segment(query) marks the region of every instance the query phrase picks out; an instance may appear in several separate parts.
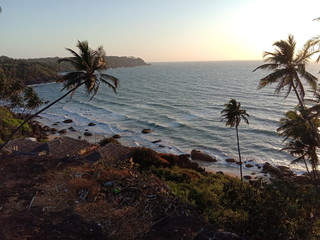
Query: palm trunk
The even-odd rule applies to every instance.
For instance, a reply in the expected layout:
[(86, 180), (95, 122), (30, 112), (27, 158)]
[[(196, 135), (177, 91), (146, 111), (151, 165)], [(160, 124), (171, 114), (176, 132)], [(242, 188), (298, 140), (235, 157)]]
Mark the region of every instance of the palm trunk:
[(12, 133), (7, 139), (0, 147), (0, 152), (4, 147), (4, 146), (8, 144), (8, 143), (11, 139), (23, 126), (25, 124), (32, 119), (41, 113), (67, 96), (74, 91), (79, 87), (85, 83), (83, 82), (84, 83), (77, 84), (74, 88), (70, 90), (65, 94), (48, 105), (34, 114), (30, 116), (26, 119), (25, 118), (24, 122), (19, 125)]
[(317, 129), (314, 124), (311, 120), (307, 113), (306, 109), (301, 98), (298, 93), (296, 87), (293, 82), (293, 84), (292, 85), (297, 98), (302, 109), (301, 114), (302, 112), (303, 117), (306, 119), (315, 135), (315, 137), (317, 140), (317, 145), (320, 146), (320, 137)]
[(242, 162), (240, 150), (239, 135), (238, 130), (238, 126), (236, 126), (236, 131), (237, 141), (238, 151), (240, 166), (240, 172), (241, 182), (243, 182), (242, 166)]

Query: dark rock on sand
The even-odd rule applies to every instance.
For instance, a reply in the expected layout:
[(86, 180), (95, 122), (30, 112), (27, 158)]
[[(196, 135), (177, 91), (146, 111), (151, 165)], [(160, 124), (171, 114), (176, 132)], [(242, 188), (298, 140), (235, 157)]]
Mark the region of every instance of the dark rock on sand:
[(245, 167), (250, 168), (254, 167), (254, 165), (249, 163), (245, 165)]
[(113, 138), (116, 139), (120, 139), (122, 137), (120, 136), (122, 135), (117, 134), (113, 135), (112, 139)]
[(198, 160), (208, 162), (217, 162), (217, 160), (211, 156), (198, 150), (195, 150), (195, 149), (191, 151), (191, 158), (194, 160)]
[(156, 143), (162, 142), (162, 140), (156, 140), (151, 142), (155, 144)]
[(236, 161), (236, 160), (232, 158), (227, 158), (229, 159), (225, 159), (225, 161), (231, 163), (235, 163)]
[(62, 122), (64, 123), (72, 123), (74, 121), (71, 119), (67, 119)]
[(92, 133), (88, 132), (85, 132), (84, 135), (87, 136), (92, 136)]
[(68, 128), (70, 130), (74, 132), (76, 131), (72, 126)]
[(251, 180), (252, 178), (253, 177), (249, 175), (246, 175), (242, 177), (247, 180)]
[(92, 122), (91, 122), (87, 125), (90, 126), (95, 126), (96, 124)]
[(61, 129), (63, 130), (59, 130), (58, 133), (62, 134), (66, 134), (67, 133), (66, 129)]
[(142, 133), (147, 134), (152, 132), (152, 130), (150, 129), (144, 129), (143, 128)]

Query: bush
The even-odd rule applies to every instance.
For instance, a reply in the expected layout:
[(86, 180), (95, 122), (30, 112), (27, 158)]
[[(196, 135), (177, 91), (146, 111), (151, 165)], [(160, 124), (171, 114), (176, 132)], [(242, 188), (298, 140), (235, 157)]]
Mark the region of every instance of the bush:
[(150, 169), (151, 166), (159, 167), (162, 166), (169, 166), (169, 162), (159, 156), (158, 153), (148, 148), (142, 147), (138, 147), (134, 149), (133, 154), (133, 162), (139, 164), (140, 169), (141, 169), (145, 170)]

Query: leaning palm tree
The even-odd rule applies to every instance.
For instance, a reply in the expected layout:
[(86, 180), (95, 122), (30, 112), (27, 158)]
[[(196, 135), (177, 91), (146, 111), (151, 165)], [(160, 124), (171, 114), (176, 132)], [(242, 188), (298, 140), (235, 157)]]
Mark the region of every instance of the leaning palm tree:
[(272, 72), (260, 80), (258, 88), (260, 89), (266, 86), (274, 83), (278, 84), (275, 90), (277, 94), (286, 89), (285, 99), (289, 94), (293, 90), (298, 100), (303, 116), (309, 123), (312, 128), (319, 146), (320, 144), (320, 139), (318, 131), (308, 116), (308, 114), (304, 105), (305, 89), (302, 80), (305, 80), (312, 90), (316, 90), (317, 86), (317, 78), (306, 70), (306, 66), (313, 55), (319, 52), (318, 50), (314, 52), (312, 43), (308, 41), (301, 50), (296, 53), (296, 43), (293, 36), (289, 35), (287, 41), (281, 40), (274, 43), (275, 48), (275, 52), (264, 52), (264, 61), (269, 63), (258, 66), (254, 71), (258, 69), (271, 70)]
[(239, 159), (240, 165), (240, 173), (241, 181), (243, 181), (242, 166), (242, 161), (241, 157), (240, 146), (238, 128), (240, 123), (242, 119), (248, 124), (249, 124), (248, 118), (249, 116), (246, 112), (246, 110), (240, 109), (241, 105), (239, 101), (238, 103), (235, 99), (231, 99), (225, 106), (226, 108), (220, 112), (224, 114), (222, 116), (224, 121), (225, 119), (226, 121), (226, 125), (231, 127), (235, 127), (236, 129), (237, 142)]
[(65, 94), (42, 109), (29, 117), (16, 129), (13, 132), (8, 138), (5, 143), (0, 146), (0, 150), (5, 146), (19, 129), (26, 123), (44, 111), (64, 98), (69, 95), (72, 96), (78, 88), (84, 85), (87, 93), (91, 100), (97, 92), (101, 83), (105, 84), (111, 88), (115, 93), (118, 86), (119, 80), (115, 77), (107, 74), (102, 71), (106, 69), (105, 53), (103, 47), (99, 47), (96, 51), (89, 48), (87, 41), (78, 41), (77, 46), (79, 50), (79, 53), (71, 49), (67, 48), (67, 50), (74, 56), (70, 58), (64, 58), (58, 61), (61, 62), (67, 62), (71, 64), (75, 69), (75, 71), (70, 72), (64, 75), (59, 79), (57, 81), (65, 84), (62, 90), (66, 89), (68, 90)]

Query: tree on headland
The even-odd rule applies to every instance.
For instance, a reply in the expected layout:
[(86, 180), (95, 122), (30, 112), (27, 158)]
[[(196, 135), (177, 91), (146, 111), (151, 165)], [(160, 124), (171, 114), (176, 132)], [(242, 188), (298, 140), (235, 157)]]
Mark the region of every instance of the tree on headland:
[(56, 81), (59, 82), (64, 83), (62, 90), (68, 90), (65, 94), (34, 114), (30, 116), (16, 129), (12, 133), (8, 138), (5, 143), (0, 146), (0, 150), (5, 146), (19, 129), (26, 123), (44, 111), (64, 98), (70, 94), (71, 98), (78, 88), (84, 85), (87, 93), (91, 100), (95, 96), (100, 86), (100, 82), (109, 86), (115, 93), (118, 86), (119, 80), (115, 77), (107, 74), (102, 71), (106, 69), (107, 64), (105, 60), (105, 53), (102, 46), (96, 50), (90, 49), (87, 41), (78, 41), (77, 48), (79, 49), (79, 53), (71, 49), (67, 48), (67, 49), (73, 56), (69, 58), (64, 58), (58, 61), (61, 62), (66, 62), (70, 63), (74, 67), (75, 71), (69, 72)]
[(241, 181), (243, 181), (242, 166), (242, 162), (240, 148), (239, 135), (238, 128), (242, 119), (246, 122), (245, 123), (249, 124), (248, 118), (249, 116), (246, 112), (246, 110), (241, 109), (241, 104), (234, 99), (231, 99), (226, 105), (225, 103), (225, 108), (222, 112), (221, 110), (223, 120), (226, 120), (226, 125), (231, 127), (235, 127), (236, 129), (237, 143), (238, 151), (240, 166), (240, 173)]
[(11, 79), (9, 80), (3, 69), (0, 68), (0, 99), (5, 101), (8, 105), (7, 107), (12, 108), (19, 107), (24, 108), (24, 111), (28, 109), (31, 110), (38, 108), (42, 103), (42, 102), (38, 95), (34, 90), (33, 88), (29, 86), (25, 86), (23, 82), (19, 80), (15, 80)]
[(287, 40), (281, 40), (274, 43), (275, 48), (275, 52), (265, 52), (263, 57), (266, 64), (260, 65), (254, 71), (258, 69), (267, 70), (271, 70), (272, 72), (260, 80), (258, 87), (260, 89), (270, 84), (277, 83), (275, 91), (277, 94), (286, 89), (285, 99), (289, 94), (293, 90), (298, 100), (299, 105), (301, 106), (300, 110), (304, 118), (310, 125), (313, 131), (313, 133), (318, 145), (320, 145), (320, 139), (318, 131), (311, 120), (304, 104), (305, 90), (302, 79), (315, 91), (317, 87), (317, 78), (305, 69), (307, 65), (313, 55), (319, 52), (318, 50), (313, 50), (313, 44), (309, 40), (301, 50), (296, 53), (296, 43), (293, 36), (289, 35)]

